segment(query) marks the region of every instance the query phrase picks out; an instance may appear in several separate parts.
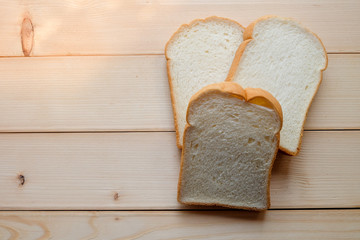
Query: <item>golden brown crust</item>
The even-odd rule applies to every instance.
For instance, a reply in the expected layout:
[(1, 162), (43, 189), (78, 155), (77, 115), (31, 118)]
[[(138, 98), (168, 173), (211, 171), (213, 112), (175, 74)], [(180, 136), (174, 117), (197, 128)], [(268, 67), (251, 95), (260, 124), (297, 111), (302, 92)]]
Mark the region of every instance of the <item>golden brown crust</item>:
[[(180, 168), (178, 184), (177, 193), (177, 198), (178, 202), (182, 203), (180, 199), (181, 197), (181, 184), (182, 180), (183, 168), (184, 160), (183, 162), (185, 149), (182, 149), (181, 156)], [(186, 146), (184, 145), (185, 141), (185, 137), (187, 133), (188, 132), (190, 127), (188, 123), (187, 123), (185, 127), (183, 141), (183, 146)]]
[(323, 72), (327, 69), (328, 63), (328, 57), (326, 49), (323, 43), (319, 37), (314, 33), (307, 29), (305, 30), (307, 30), (310, 32), (318, 39), (322, 46), (325, 53), (326, 60), (324, 68), (320, 70), (321, 74), (320, 75), (320, 80), (314, 93), (306, 110), (305, 118), (304, 119), (301, 132), (300, 139), (296, 152), (292, 152), (287, 149), (280, 147), (280, 150), (290, 155), (296, 156), (299, 152), (301, 147), (304, 129), (304, 127), (307, 117), (309, 110), (317, 92), (318, 92), (320, 85), (323, 79)]
[[(260, 88), (247, 88), (245, 89), (246, 93), (246, 100), (251, 103), (252, 103), (269, 108), (274, 109), (277, 113), (280, 118), (282, 125), (283, 120), (283, 116), (282, 109), (280, 104), (274, 96), (268, 92)], [(282, 127), (281, 125), (280, 128)]]
[(195, 205), (206, 206), (210, 207), (213, 206), (223, 207), (235, 209), (247, 210), (254, 211), (263, 211), (267, 210), (270, 206), (269, 204), (267, 207), (268, 208), (262, 208), (242, 207), (238, 207), (231, 205), (216, 203), (212, 203), (194, 202), (183, 202), (178, 199), (179, 202), (183, 204), (190, 205)]
[(324, 45), (320, 38), (316, 34), (300, 24), (296, 21), (290, 18), (285, 18), (273, 15), (268, 15), (260, 18), (251, 23), (245, 30), (243, 36), (244, 41), (239, 47), (237, 51), (227, 77), (225, 81), (233, 81), (235, 75), (239, 64), (246, 47), (253, 39), (253, 31), (257, 23), (264, 20), (271, 18), (278, 18), (292, 21), (296, 22), (307, 31), (314, 35), (319, 41), (322, 46), (325, 53), (326, 58), (325, 67), (320, 70), (321, 74), (319, 82), (306, 111), (305, 118), (303, 119), (303, 123), (299, 143), (296, 151), (294, 152), (280, 146), (279, 149), (287, 154), (295, 156), (299, 153), (302, 141), (303, 134), (304, 128), (305, 123), (309, 109), (322, 81), (323, 77), (323, 71), (325, 71), (328, 65), (328, 56)]
[(251, 39), (245, 40), (244, 38), (244, 40), (240, 45), (235, 54), (234, 60), (233, 61), (229, 70), (229, 72), (225, 80), (226, 81), (232, 81), (234, 77), (238, 66), (240, 62), (241, 57), (246, 48), (247, 44), (251, 42)]
[(170, 71), (170, 67), (169, 67), (171, 59), (169, 58), (167, 53), (168, 49), (168, 47), (174, 40), (181, 31), (187, 28), (191, 27), (199, 22), (205, 22), (210, 21), (216, 19), (220, 20), (224, 20), (232, 22), (237, 25), (243, 29), (245, 28), (242, 25), (235, 21), (230, 19), (216, 16), (212, 16), (204, 19), (196, 19), (192, 21), (188, 24), (184, 24), (180, 26), (176, 32), (174, 33), (166, 44), (165, 49), (165, 57), (167, 61), (167, 70), (168, 80), (170, 88), (170, 92), (172, 105), (174, 120), (175, 129), (176, 133), (176, 143), (178, 148), (181, 149), (182, 147), (180, 143), (180, 137), (179, 130), (176, 113), (175, 103), (175, 99), (173, 91), (172, 80)]
[(173, 112), (174, 121), (176, 136), (176, 144), (179, 149), (183, 148), (182, 147), (179, 142), (180, 142), (180, 138), (179, 134), (177, 118), (176, 114), (175, 103), (175, 98), (173, 93), (173, 89), (170, 72), (169, 67), (171, 59), (167, 60), (167, 69), (168, 81), (170, 89), (170, 95), (172, 104), (172, 108)]
[[(239, 209), (259, 211), (265, 210), (270, 207), (270, 185), (271, 171), (278, 151), (280, 140), (280, 132), (283, 120), (281, 107), (279, 103), (271, 94), (264, 90), (256, 88), (248, 88), (244, 90), (240, 85), (234, 82), (222, 82), (209, 85), (205, 87), (195, 94), (191, 99), (188, 106), (186, 119), (187, 123), (185, 128), (183, 140), (183, 150), (181, 156), (181, 161), (177, 195), (177, 200), (181, 203), (192, 205), (219, 206), (232, 208)], [(247, 101), (254, 104), (273, 109), (279, 117), (280, 122), (280, 126), (279, 130), (276, 134), (277, 141), (277, 145), (276, 150), (272, 159), (269, 171), (267, 189), (267, 208), (238, 207), (225, 204), (217, 203), (186, 202), (181, 202), (181, 186), (183, 169), (184, 159), (184, 155), (187, 149), (186, 145), (185, 145), (187, 133), (191, 128), (188, 118), (190, 109), (195, 102), (206, 96), (215, 92), (225, 94), (239, 99), (243, 101)]]

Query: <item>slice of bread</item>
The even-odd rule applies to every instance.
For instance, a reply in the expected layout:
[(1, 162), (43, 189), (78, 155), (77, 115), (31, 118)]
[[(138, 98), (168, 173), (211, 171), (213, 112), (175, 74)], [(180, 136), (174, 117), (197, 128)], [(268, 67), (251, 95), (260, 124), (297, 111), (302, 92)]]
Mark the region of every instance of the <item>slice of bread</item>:
[(244, 41), (240, 46), (238, 50), (227, 79), (229, 81), (234, 81), (244, 87), (250, 87), (261, 88), (269, 92), (280, 102), (284, 115), (284, 124), (281, 131), (280, 149), (289, 154), (294, 155), (298, 153), (300, 148), (303, 129), (307, 113), (313, 98), (317, 91), (322, 79), (322, 72), (327, 68), (327, 53), (321, 41), (316, 35), (293, 20), (272, 16), (267, 16), (259, 19), (254, 22), (247, 27), (244, 33)]
[(186, 120), (186, 112), (190, 98), (198, 91), (207, 85), (225, 80), (235, 55), (237, 49), (241, 43), (243, 38), (243, 27), (235, 21), (218, 17), (210, 17), (203, 20), (199, 19), (192, 22), (188, 25), (183, 25), (175, 32), (166, 45), (165, 52), (167, 63), (168, 78), (170, 86), (178, 148), (182, 148), (183, 136)]
[(238, 84), (231, 82), (225, 82), (210, 85), (204, 88), (191, 98), (187, 112), (187, 125), (185, 130), (178, 190), (178, 201), (186, 204), (213, 205), (244, 209), (259, 210), (267, 209), (270, 205), (269, 183), (272, 166), (275, 159), (279, 144), (279, 134), (282, 124), (282, 113), (280, 105), (273, 96), (264, 90), (250, 88), (243, 90)]

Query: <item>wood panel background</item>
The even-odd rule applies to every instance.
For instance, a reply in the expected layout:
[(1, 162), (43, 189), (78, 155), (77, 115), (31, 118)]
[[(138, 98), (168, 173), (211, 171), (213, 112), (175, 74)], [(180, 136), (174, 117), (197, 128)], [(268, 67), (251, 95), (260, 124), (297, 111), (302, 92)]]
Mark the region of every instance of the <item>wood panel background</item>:
[[(116, 209), (167, 209), (200, 208), (195, 206), (179, 205), (176, 200), (177, 183), (180, 159), (180, 152), (175, 145), (175, 134), (166, 132), (160, 133), (148, 133), (64, 133), (0, 134), (0, 143), (2, 147), (0, 177), (1, 186), (0, 193), (0, 205), (4, 209), (12, 210), (17, 209), (89, 209), (93, 210)], [(302, 149), (298, 156), (293, 157), (280, 153), (273, 169), (271, 185), (272, 208), (325, 208), (360, 207), (360, 147), (360, 131), (339, 132), (327, 131), (311, 131), (305, 133)]]
[[(0, 131), (4, 132), (59, 131), (174, 131), (169, 89), (166, 72), (166, 61), (164, 56), (88, 56), (86, 57), (52, 57), (30, 58), (0, 58), (0, 111), (3, 115), (0, 119)], [(360, 76), (360, 54), (330, 54), (329, 59), (329, 67), (324, 73), (324, 78), (322, 84), (310, 110), (305, 129), (360, 129), (360, 81), (356, 81)]]
[(196, 239), (216, 240), (221, 239), (229, 240), (234, 239), (262, 239), (271, 240), (306, 239), (310, 240), (327, 239), (331, 240), (336, 239), (352, 239), (357, 240), (360, 233), (360, 210), (305, 210), (301, 211), (295, 210), (285, 210), (281, 211), (269, 211), (260, 213), (241, 211), (172, 211), (166, 212), (160, 211), (133, 212), (113, 211), (101, 212), (17, 212), (16, 213), (4, 212), (0, 213), (0, 235), (7, 239), (49, 239), (58, 240), (67, 239), (69, 231), (73, 239), (108, 239), (125, 240), (137, 239), (141, 240)]
[[(253, 239), (360, 239), (360, 93), (360, 2), (356, 0), (307, 0), (303, 1), (231, 0), (125, 0), (121, 1), (75, 0), (54, 1), (38, 0), (0, 1), (0, 239)], [(318, 93), (311, 107), (305, 127), (302, 150), (298, 156), (292, 157), (279, 153), (273, 171), (271, 183), (272, 209), (266, 212), (227, 211), (211, 208), (180, 205), (176, 200), (176, 189), (181, 152), (176, 148), (172, 114), (165, 66), (164, 47), (171, 34), (181, 25), (195, 19), (214, 15), (231, 18), (246, 26), (255, 19), (269, 14), (295, 18), (320, 36), (329, 54), (329, 65)], [(89, 210), (118, 210), (114, 211), (93, 211)]]
[(24, 17), (30, 19), (34, 28), (34, 44), (30, 56), (58, 55), (137, 54), (163, 54), (165, 44), (173, 32), (182, 24), (187, 23), (194, 19), (216, 15), (231, 18), (246, 26), (259, 17), (271, 14), (298, 19), (321, 37), (326, 47), (329, 52), (360, 52), (359, 13), (359, 2), (355, 0), (338, 1), (334, 0), (299, 0), (291, 1), (285, 0), (275, 1), (257, 0), (253, 1), (247, 0), (236, 1), (232, 0), (184, 0), (154, 0), (94, 1), (68, 0), (52, 2), (44, 0), (31, 1), (27, 0), (10, 1), (2, 0), (0, 4), (2, 11), (0, 33), (3, 37), (0, 41), (0, 54), (6, 56), (23, 56), (19, 35)]

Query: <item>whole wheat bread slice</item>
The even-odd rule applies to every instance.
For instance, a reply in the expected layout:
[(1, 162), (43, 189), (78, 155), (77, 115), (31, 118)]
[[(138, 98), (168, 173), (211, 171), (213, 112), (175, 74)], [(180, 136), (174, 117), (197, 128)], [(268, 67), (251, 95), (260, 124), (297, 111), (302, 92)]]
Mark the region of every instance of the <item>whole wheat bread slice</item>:
[(247, 27), (244, 33), (244, 42), (240, 45), (226, 81), (234, 81), (244, 87), (250, 87), (261, 88), (268, 91), (280, 102), (284, 115), (284, 124), (281, 131), (280, 149), (291, 155), (295, 155), (299, 152), (304, 125), (307, 113), (313, 98), (317, 91), (322, 79), (322, 72), (327, 68), (327, 56), (326, 51), (321, 41), (316, 35), (293, 20), (274, 16), (268, 16), (258, 19)]
[(269, 185), (271, 170), (279, 145), (279, 133), (282, 123), (282, 114), (280, 105), (272, 95), (263, 90), (250, 88), (243, 90), (238, 84), (230, 82), (224, 82), (210, 85), (204, 88), (191, 98), (187, 112), (187, 125), (185, 130), (178, 190), (178, 201), (186, 204), (213, 205), (244, 209), (261, 210), (267, 209), (270, 205)]
[(182, 148), (183, 136), (186, 120), (186, 112), (189, 101), (192, 95), (193, 95), (202, 88), (212, 83), (221, 82), (225, 80), (228, 73), (237, 49), (242, 41), (243, 37), (243, 27), (233, 20), (217, 17), (210, 17), (203, 20), (199, 19), (193, 21), (188, 25), (183, 25), (175, 32), (166, 45), (165, 52), (167, 63), (168, 78), (171, 92), (171, 97), (173, 109), (178, 148)]

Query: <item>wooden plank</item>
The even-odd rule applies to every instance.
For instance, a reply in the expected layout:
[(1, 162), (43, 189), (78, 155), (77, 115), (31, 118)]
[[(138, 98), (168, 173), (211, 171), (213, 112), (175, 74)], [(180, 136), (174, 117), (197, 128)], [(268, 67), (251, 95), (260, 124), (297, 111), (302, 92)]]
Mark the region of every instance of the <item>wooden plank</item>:
[(360, 210), (307, 210), (303, 211), (293, 210), (273, 210), (267, 212), (225, 211), (186, 211), (136, 212), (127, 211), (115, 212), (0, 212), (0, 235), (4, 239), (70, 239), (118, 239), (145, 239), (149, 240), (154, 239), (158, 240), (167, 239), (206, 239), (210, 240), (221, 239), (227, 240), (236, 239), (264, 239), (269, 240), (294, 239), (325, 239), (329, 240), (338, 239), (360, 239)]
[(360, 129), (360, 95), (358, 94), (360, 91), (360, 70), (358, 66), (360, 66), (360, 56), (352, 54), (348, 54), (346, 55), (329, 55), (328, 69), (324, 73), (322, 82), (309, 111), (307, 120), (305, 125), (305, 129), (331, 129), (335, 128), (340, 129)]
[[(329, 52), (360, 52), (360, 33), (359, 20), (360, 2), (356, 0), (337, 1), (333, 0), (305, 1), (299, 0), (293, 1), (281, 0), (277, 1), (249, 0), (236, 1), (228, 0), (199, 0), (194, 2), (189, 0), (129, 1), (55, 1), (37, 0), (14, 1), (0, 0), (0, 35), (0, 56), (23, 56), (20, 33), (23, 25), (26, 31), (30, 31), (32, 23), (34, 35), (33, 47), (29, 54), (33, 56), (45, 55), (124, 54), (155, 54), (163, 53), (165, 44), (172, 34), (181, 24), (188, 23), (193, 19), (206, 17), (214, 15), (231, 18), (238, 21), (245, 26), (259, 17), (270, 13), (286, 17), (294, 17), (321, 37)], [(23, 24), (23, 19), (28, 19), (30, 24)]]
[(72, 57), (28, 58), (14, 58), (0, 59), (0, 110), (1, 114), (0, 123), (0, 131), (80, 131), (137, 130), (174, 130), (169, 90), (166, 73), (165, 60), (163, 56), (144, 56), (138, 57), (128, 56), (126, 57)]
[[(0, 58), (0, 132), (63, 131), (152, 131), (156, 130), (169, 131), (174, 130), (168, 83), (164, 56), (124, 56), (120, 57), (60, 57), (38, 58)], [(329, 67), (325, 73), (322, 85), (309, 113), (305, 129), (360, 129), (360, 80), (360, 55), (346, 54), (329, 55)]]
[[(176, 200), (176, 196), (180, 157), (180, 152), (175, 145), (175, 134), (171, 132), (151, 132), (149, 133), (7, 133), (0, 134), (0, 144), (1, 150), (0, 161), (2, 165), (0, 169), (0, 209), (6, 210), (51, 209), (89, 210), (116, 209), (164, 209), (199, 208), (180, 205)], [(297, 157), (292, 157), (280, 153), (273, 169), (271, 188), (272, 208), (327, 208), (360, 207), (360, 147), (360, 131), (307, 131), (304, 136), (302, 149)]]

